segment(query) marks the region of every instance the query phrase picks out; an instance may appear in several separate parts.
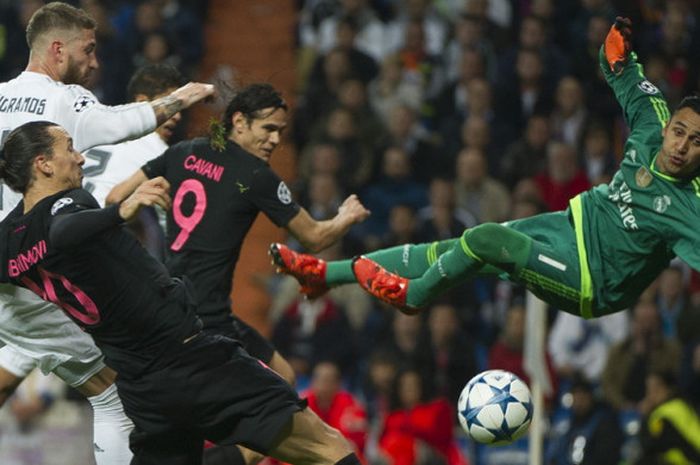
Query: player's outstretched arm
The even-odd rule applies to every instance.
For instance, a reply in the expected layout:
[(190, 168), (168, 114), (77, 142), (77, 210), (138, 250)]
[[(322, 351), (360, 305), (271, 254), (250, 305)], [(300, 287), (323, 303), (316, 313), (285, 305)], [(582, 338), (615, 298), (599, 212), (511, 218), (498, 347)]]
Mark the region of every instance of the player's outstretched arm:
[(214, 94), (214, 87), (210, 84), (190, 82), (166, 96), (150, 102), (136, 102), (123, 105), (111, 106), (100, 104), (94, 95), (79, 86), (71, 86), (72, 91), (65, 94), (67, 109), (64, 115), (66, 120), (63, 124), (76, 141), (76, 150), (83, 151), (99, 145), (116, 144), (126, 140), (136, 139), (150, 133), (178, 112)]
[(370, 211), (365, 208), (354, 193), (346, 198), (339, 208), (336, 216), (330, 220), (320, 221), (315, 221), (303, 207), (299, 212), (287, 225), (287, 230), (300, 241), (303, 246), (312, 253), (320, 252), (334, 243), (344, 235), (352, 225), (363, 221), (370, 215)]
[(666, 102), (660, 91), (644, 77), (642, 65), (637, 62), (637, 56), (631, 49), (631, 21), (626, 18), (618, 17), (610, 29), (604, 43), (601, 47), (599, 54), (600, 67), (607, 82), (611, 87), (622, 108), (626, 121), (636, 138), (641, 138), (640, 142), (649, 137), (655, 137), (660, 134), (660, 130), (667, 122), (670, 116)]
[(193, 82), (190, 82), (185, 85), (177, 89), (168, 95), (150, 102), (156, 116), (157, 126), (159, 126), (169, 119), (178, 112), (183, 110), (200, 101), (213, 96), (214, 92), (214, 86), (210, 84)]
[(65, 197), (57, 200), (52, 208), (52, 215), (49, 227), (49, 240), (56, 249), (67, 249), (81, 245), (92, 237), (124, 222), (134, 217), (142, 206), (159, 205), (165, 208), (170, 207), (169, 186), (168, 181), (161, 177), (147, 181), (141, 186), (132, 195), (119, 205), (114, 205), (104, 208), (99, 208), (99, 204), (86, 190), (76, 189), (67, 193)]
[(142, 169), (139, 169), (127, 179), (116, 185), (109, 192), (105, 199), (105, 204), (110, 205), (117, 204), (121, 202), (131, 195), (139, 186), (148, 180), (148, 178)]

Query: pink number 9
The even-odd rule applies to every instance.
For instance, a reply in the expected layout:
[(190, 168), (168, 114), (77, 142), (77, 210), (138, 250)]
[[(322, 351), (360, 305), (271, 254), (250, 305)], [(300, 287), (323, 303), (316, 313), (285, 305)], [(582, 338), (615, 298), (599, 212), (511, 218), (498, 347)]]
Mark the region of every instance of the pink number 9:
[[(175, 196), (173, 204), (173, 218), (175, 222), (181, 229), (177, 236), (170, 247), (172, 251), (180, 251), (188, 239), (191, 233), (203, 218), (207, 205), (207, 199), (203, 184), (199, 181), (195, 179), (188, 179), (181, 184)], [(195, 197), (195, 205), (191, 214), (187, 217), (182, 211), (182, 203), (186, 194), (193, 193)]]

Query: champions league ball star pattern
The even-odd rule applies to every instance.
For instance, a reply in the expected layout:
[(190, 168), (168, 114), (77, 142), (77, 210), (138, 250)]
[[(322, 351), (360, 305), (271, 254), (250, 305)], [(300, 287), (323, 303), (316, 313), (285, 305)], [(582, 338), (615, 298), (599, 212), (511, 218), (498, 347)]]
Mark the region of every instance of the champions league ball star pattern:
[(532, 416), (532, 405), (530, 391), (526, 384), (512, 373), (501, 370), (488, 370), (477, 375), (469, 381), (462, 391), (458, 401), (458, 415), (460, 423), (469, 437), (478, 442), (486, 444), (504, 444), (509, 443), (521, 437), (528, 429)]

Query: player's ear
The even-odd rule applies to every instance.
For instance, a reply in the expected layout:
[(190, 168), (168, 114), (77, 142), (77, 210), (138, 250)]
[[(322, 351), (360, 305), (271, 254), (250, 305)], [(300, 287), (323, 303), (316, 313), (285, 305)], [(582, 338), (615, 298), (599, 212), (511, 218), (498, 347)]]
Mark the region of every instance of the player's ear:
[(232, 117), (232, 121), (234, 130), (241, 131), (248, 127), (248, 121), (244, 114), (240, 112), (236, 112)]
[(65, 43), (58, 39), (56, 39), (50, 42), (49, 51), (52, 56), (57, 61), (62, 62), (65, 58), (65, 54), (66, 52), (65, 47)]
[(43, 154), (35, 156), (33, 165), (36, 170), (46, 176), (50, 176), (53, 175), (53, 167), (51, 163), (51, 158)]

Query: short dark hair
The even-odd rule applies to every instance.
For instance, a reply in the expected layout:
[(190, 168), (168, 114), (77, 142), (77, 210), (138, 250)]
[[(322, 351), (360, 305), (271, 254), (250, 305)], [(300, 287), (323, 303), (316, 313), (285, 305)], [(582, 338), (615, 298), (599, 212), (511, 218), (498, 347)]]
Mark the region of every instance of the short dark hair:
[(132, 76), (127, 86), (127, 93), (129, 100), (134, 100), (136, 96), (140, 94), (144, 95), (150, 100), (174, 87), (176, 88), (184, 85), (186, 80), (180, 71), (172, 65), (160, 63), (146, 65), (138, 69)]
[(35, 157), (41, 154), (52, 156), (53, 152), (54, 138), (48, 129), (59, 125), (48, 121), (34, 121), (22, 125), (12, 131), (8, 136), (0, 153), (0, 178), (13, 190), (24, 194), (31, 185), (33, 179), (31, 165)]
[(232, 119), (234, 114), (238, 112), (242, 113), (250, 123), (253, 119), (262, 117), (260, 111), (267, 108), (282, 109), (287, 110), (288, 108), (286, 103), (279, 92), (272, 85), (265, 83), (255, 83), (247, 86), (237, 92), (228, 105), (225, 112), (224, 119), (224, 126), (226, 138), (230, 135), (233, 126)]
[(700, 115), (700, 94), (692, 94), (684, 97), (676, 109), (676, 112), (684, 108), (689, 108), (699, 115)]
[(83, 10), (62, 2), (51, 2), (38, 9), (31, 17), (26, 29), (26, 39), (30, 50), (35, 43), (38, 37), (52, 30), (71, 30), (92, 29), (96, 28), (96, 21)]

